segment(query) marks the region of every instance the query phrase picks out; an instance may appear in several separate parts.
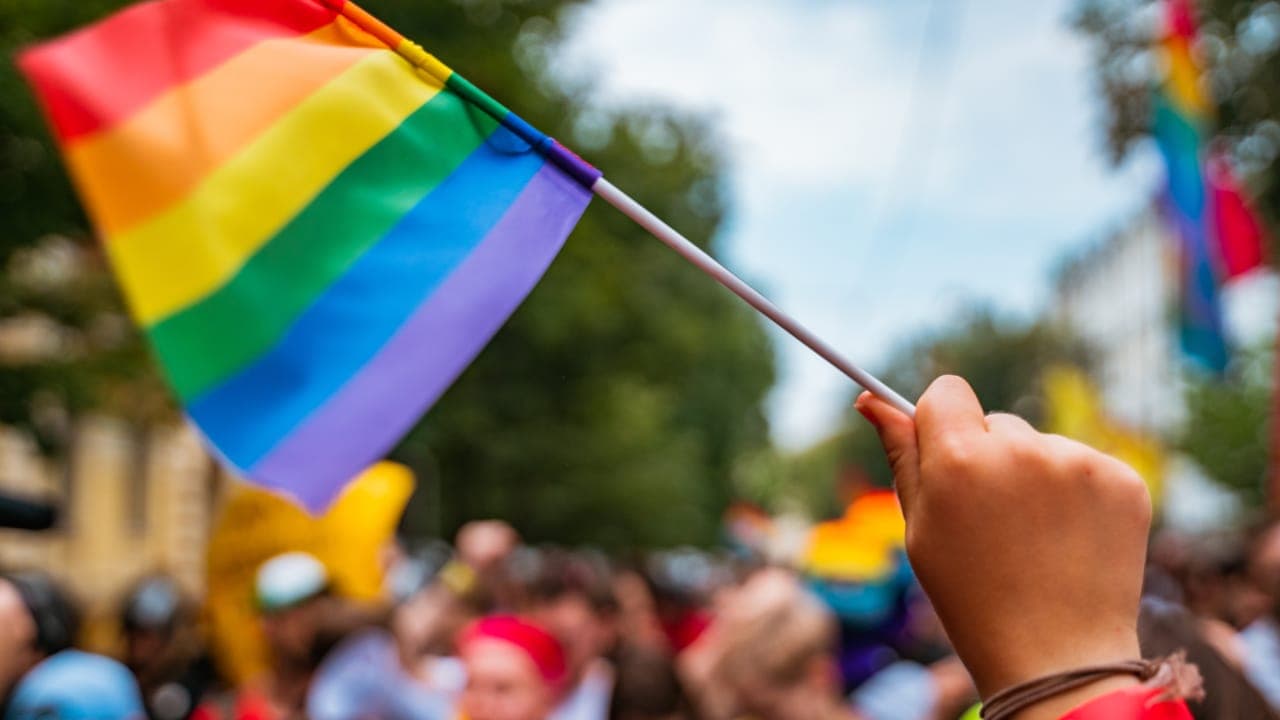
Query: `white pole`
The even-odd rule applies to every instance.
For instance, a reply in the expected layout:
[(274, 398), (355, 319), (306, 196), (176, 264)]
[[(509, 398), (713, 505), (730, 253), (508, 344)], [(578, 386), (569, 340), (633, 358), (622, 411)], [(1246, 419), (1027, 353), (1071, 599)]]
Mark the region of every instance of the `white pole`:
[(914, 417), (915, 406), (875, 377), (847, 360), (834, 349), (728, 270), (682, 235), (601, 176), (592, 187), (594, 193), (627, 216), (701, 270), (727, 288), (864, 388), (910, 417)]

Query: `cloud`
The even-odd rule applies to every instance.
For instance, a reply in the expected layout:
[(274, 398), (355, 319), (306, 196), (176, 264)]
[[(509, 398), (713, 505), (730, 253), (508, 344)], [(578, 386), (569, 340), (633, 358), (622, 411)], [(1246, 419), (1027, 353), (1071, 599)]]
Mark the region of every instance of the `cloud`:
[[(1087, 47), (1063, 23), (1071, 2), (845, 2), (810, 0), (602, 0), (579, 10), (556, 70), (565, 76), (593, 76), (599, 88), (593, 102), (606, 108), (655, 99), (712, 115), (729, 141), (735, 210), (721, 240), (728, 262), (853, 360), (873, 367), (885, 361), (895, 342), (946, 321), (963, 299), (980, 298), (1016, 312), (1033, 313), (1047, 298), (1049, 265), (1074, 245), (1094, 239), (1133, 213), (1149, 196), (1159, 169), (1152, 152), (1114, 173), (1102, 158), (1098, 103), (1089, 84)], [(770, 402), (776, 438), (788, 446), (804, 445), (830, 431), (852, 395), (853, 385), (796, 342), (780, 336), (782, 379)]]
[(886, 15), (865, 4), (727, 0), (653, 0), (630, 2), (615, 0), (586, 6), (576, 17), (576, 29), (559, 66), (562, 73), (595, 75), (603, 80), (597, 102), (607, 106), (643, 99), (656, 99), (717, 115), (749, 185), (759, 178), (789, 186), (815, 187), (833, 184), (869, 185), (882, 176), (892, 161), (894, 138), (908, 89), (899, 82), (895, 66), (913, 59), (913, 48), (902, 47), (888, 30)]

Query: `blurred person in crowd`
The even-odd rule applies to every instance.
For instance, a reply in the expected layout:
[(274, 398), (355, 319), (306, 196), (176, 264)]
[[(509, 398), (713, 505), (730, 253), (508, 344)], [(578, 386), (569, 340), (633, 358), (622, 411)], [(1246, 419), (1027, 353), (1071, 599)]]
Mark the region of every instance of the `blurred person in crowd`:
[(326, 602), (330, 591), (329, 574), (323, 563), (311, 555), (303, 552), (289, 552), (271, 558), (260, 566), (256, 575), (254, 592), (268, 654), (268, 671), (244, 688), (224, 708), (216, 703), (205, 703), (196, 713), (197, 720), (228, 718), (235, 720), (284, 720), (304, 718), (306, 698), (313, 675), (321, 656), (320, 639), (326, 614), (332, 606)]
[(498, 520), (482, 520), (467, 523), (458, 531), (455, 544), (459, 559), (471, 567), (478, 573), (486, 573), (500, 565), (520, 544), (519, 534), (508, 523)]
[(1217, 620), (1206, 621), (1179, 604), (1154, 596), (1143, 597), (1139, 621), (1139, 637), (1144, 657), (1159, 657), (1182, 651), (1186, 653), (1187, 660), (1198, 667), (1204, 681), (1205, 699), (1190, 704), (1191, 713), (1196, 720), (1277, 720), (1278, 716), (1258, 690), (1246, 679), (1237, 657), (1226, 655), (1219, 648), (1224, 639), (1214, 635), (1212, 627), (1225, 625)]
[(1252, 543), (1248, 561), (1248, 574), (1269, 600), (1269, 611), (1249, 624), (1240, 635), (1243, 646), (1245, 672), (1249, 678), (1275, 709), (1280, 710), (1280, 522), (1274, 522), (1258, 531)]
[(466, 523), (459, 530), (455, 538), (456, 557), (460, 564), (468, 568), (475, 574), (477, 582), (476, 593), (490, 606), (504, 612), (515, 611), (521, 605), (520, 588), (512, 580), (512, 569), (524, 549), (520, 543), (520, 536), (512, 526), (500, 520), (480, 520)]
[(641, 572), (635, 569), (625, 568), (613, 574), (613, 593), (618, 605), (616, 626), (621, 647), (639, 649), (658, 655), (668, 656), (673, 652), (659, 618), (657, 604), (649, 585)]
[(869, 720), (928, 720), (955, 717), (972, 699), (973, 693), (963, 668), (957, 661), (948, 661), (931, 668), (905, 663), (893, 666), (864, 685), (851, 700), (845, 698), (837, 653), (838, 625), (832, 612), (789, 571), (773, 568), (756, 572), (741, 587), (714, 622), (707, 636), (711, 656), (706, 675), (698, 679), (706, 717), (732, 718), (742, 713), (774, 720), (800, 720), (804, 718), (839, 718)]
[(385, 627), (375, 627), (353, 635), (335, 648), (318, 669), (308, 699), (308, 713), (313, 720), (348, 720), (374, 718), (382, 720), (451, 719), (465, 681), (465, 671), (460, 660), (450, 656), (458, 630), (474, 618), (467, 597), (473, 576), (449, 557), (448, 548), (437, 546), (407, 557), (390, 569), (387, 586), (394, 603)]
[(68, 594), (46, 575), (35, 571), (0, 575), (0, 716), (5, 720), (57, 720), (61, 719), (108, 720), (143, 720), (145, 713), (136, 684), (127, 669), (113, 660), (71, 649), (78, 630), (78, 613)]
[(563, 649), (553, 635), (531, 622), (509, 615), (486, 617), (472, 624), (459, 638), (459, 651), (466, 668), (467, 682), (461, 697), (462, 716), (468, 720), (548, 720), (563, 689), (567, 671)]
[(671, 648), (678, 655), (693, 645), (711, 624), (712, 569), (708, 560), (699, 552), (683, 550), (671, 552), (658, 553), (650, 557), (645, 567), (645, 576), (654, 600), (659, 621)]
[[(1165, 529), (1153, 535), (1144, 585), (1144, 596), (1153, 596), (1183, 605), (1194, 615), (1222, 627), (1206, 627), (1211, 635), (1234, 642), (1234, 634), (1269, 612), (1269, 596), (1250, 578), (1247, 546), (1243, 539), (1235, 532), (1206, 533), (1196, 536)], [(1225, 648), (1235, 657), (1239, 657), (1241, 648)]]
[(699, 710), (707, 718), (732, 718), (744, 714), (778, 720), (809, 718), (856, 718), (841, 696), (838, 667), (834, 655), (837, 629), (832, 614), (814, 597), (805, 591), (790, 572), (774, 568), (756, 572), (722, 604), (709, 629), (692, 648), (684, 664), (687, 675), (692, 659), (703, 659), (702, 674), (689, 676)]
[(619, 650), (615, 659), (616, 680), (607, 714), (608, 720), (691, 720), (693, 716), (671, 658), (666, 652), (649, 647), (624, 644)]
[(124, 662), (134, 675), (142, 692), (148, 716), (153, 720), (183, 720), (189, 717), (201, 701), (204, 694), (216, 681), (216, 674), (196, 640), (193, 614), (173, 578), (158, 575), (143, 579), (126, 594), (121, 612), (121, 625), (124, 642)]
[(533, 621), (553, 634), (559, 641), (565, 653), (567, 671), (564, 686), (564, 695), (552, 716), (553, 720), (597, 720), (606, 717), (615, 680), (614, 667), (605, 657), (614, 649), (617, 638), (615, 625), (618, 606), (613, 591), (608, 565), (603, 559), (564, 552), (545, 553), (542, 571), (530, 589), (530, 616)]

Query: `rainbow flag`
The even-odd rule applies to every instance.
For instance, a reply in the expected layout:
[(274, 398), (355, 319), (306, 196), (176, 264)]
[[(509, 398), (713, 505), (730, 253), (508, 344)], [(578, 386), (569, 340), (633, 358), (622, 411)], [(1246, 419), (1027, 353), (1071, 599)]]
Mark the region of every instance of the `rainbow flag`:
[(1165, 162), (1167, 182), (1161, 205), (1178, 239), (1181, 290), (1180, 339), (1184, 354), (1210, 371), (1220, 373), (1227, 367), (1229, 351), (1223, 328), (1221, 289), (1225, 283), (1263, 265), (1263, 229), (1231, 176), (1228, 162), (1218, 154), (1209, 152), (1213, 120), (1211, 103), (1204, 93), (1200, 69), (1194, 53), (1197, 32), (1191, 0), (1165, 0), (1165, 31), (1158, 49), (1165, 59), (1166, 75), (1152, 95), (1152, 132)]
[(145, 331), (179, 401), (219, 456), (249, 479), (294, 496), (311, 509), (325, 508), (347, 481), (389, 450), (458, 376), (536, 284), (589, 202), (598, 172), (418, 48), (343, 0), (158, 0), (133, 6), (101, 22), (23, 53), (19, 62), (38, 96), (136, 320)]

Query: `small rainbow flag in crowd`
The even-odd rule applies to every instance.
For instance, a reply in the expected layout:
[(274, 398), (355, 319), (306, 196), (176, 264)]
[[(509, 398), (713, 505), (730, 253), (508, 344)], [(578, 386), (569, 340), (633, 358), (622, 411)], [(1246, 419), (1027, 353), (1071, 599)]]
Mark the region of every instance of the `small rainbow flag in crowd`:
[(913, 576), (905, 555), (905, 523), (896, 494), (890, 490), (879, 489), (867, 492), (854, 499), (841, 518), (817, 524), (812, 530), (799, 564), (801, 570), (808, 579), (808, 585), (835, 613), (843, 622), (868, 630), (893, 622), (901, 609), (904, 595), (913, 582)]
[(1234, 181), (1227, 160), (1207, 146), (1212, 133), (1212, 110), (1195, 56), (1196, 27), (1191, 0), (1166, 0), (1166, 25), (1159, 49), (1165, 59), (1166, 75), (1153, 94), (1152, 132), (1166, 164), (1167, 184), (1162, 204), (1178, 236), (1181, 286), (1180, 339), (1185, 354), (1212, 372), (1222, 372), (1229, 361), (1228, 345), (1224, 334), (1220, 293), (1223, 284), (1262, 265), (1264, 237), (1263, 228)]
[(905, 523), (896, 494), (888, 490), (875, 490), (861, 495), (852, 502), (840, 518), (818, 524), (813, 529), (801, 561), (801, 567), (807, 574), (828, 579), (850, 582), (867, 582), (881, 579), (892, 573), (895, 563), (895, 555), (905, 547)]
[(391, 448), (473, 359), (538, 281), (589, 202), (598, 172), (415, 46), (343, 0), (155, 0), (23, 53), (19, 64), (34, 87), (130, 306), (187, 413), (223, 460), (258, 484), (290, 493), (311, 509), (325, 508), (345, 483)]

